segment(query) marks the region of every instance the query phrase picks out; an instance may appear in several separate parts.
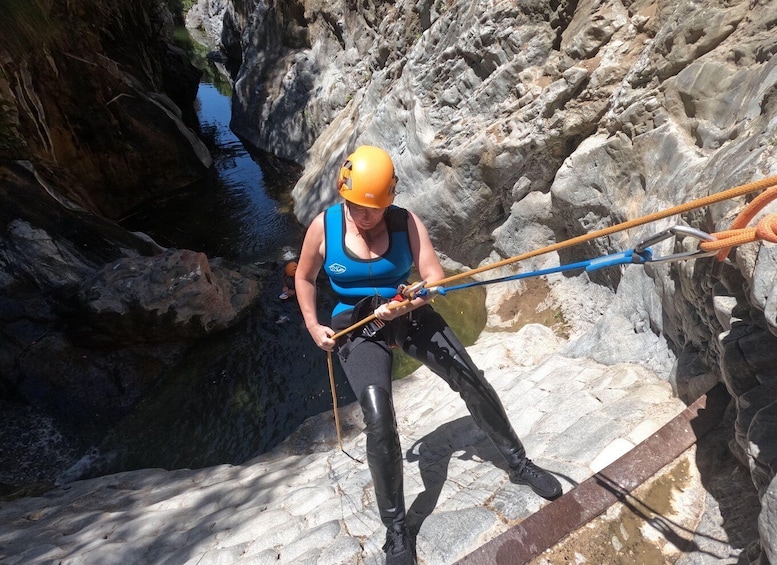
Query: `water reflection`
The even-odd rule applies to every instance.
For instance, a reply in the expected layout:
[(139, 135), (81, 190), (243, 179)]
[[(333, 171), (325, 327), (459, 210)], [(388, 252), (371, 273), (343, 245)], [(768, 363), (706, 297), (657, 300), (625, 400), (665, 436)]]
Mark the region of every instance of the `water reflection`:
[(290, 206), (269, 195), (261, 167), (246, 149), (243, 143), (230, 129), (231, 103), (213, 84), (201, 83), (198, 94), (196, 108), (199, 134), (214, 158), (214, 165), (205, 179), (134, 211), (121, 222), (129, 230), (147, 232), (163, 246), (191, 249), (204, 252), (213, 257), (223, 257), (243, 263), (259, 261), (279, 261), (297, 249), (302, 237), (303, 229), (291, 212)]
[[(304, 230), (293, 215), (287, 190), (295, 180), (293, 167), (266, 181), (260, 164), (229, 127), (232, 103), (219, 87), (204, 81), (199, 88), (196, 106), (196, 122), (191, 124), (213, 155), (214, 164), (206, 179), (133, 211), (122, 223), (127, 229), (148, 233), (163, 246), (204, 251), (210, 258), (225, 257), (238, 265), (264, 264), (263, 298), (242, 322), (229, 330), (199, 341), (163, 379), (159, 386), (108, 434), (100, 447), (71, 471), (71, 476), (91, 476), (143, 467), (194, 468), (226, 463), (240, 463), (277, 445), (308, 417), (332, 408), (326, 358), (308, 336), (295, 300), (278, 301), (282, 263), (298, 251)], [(336, 378), (339, 403), (352, 402), (352, 394), (337, 367)], [(318, 294), (322, 320), (333, 305), (327, 287)]]
[[(101, 448), (101, 459), (93, 464), (90, 474), (149, 467), (178, 468), (194, 468), (226, 463), (238, 464), (276, 445), (291, 433), (306, 417), (331, 409), (331, 398), (325, 357), (309, 338), (296, 305), (276, 300), (262, 306), (251, 316), (236, 327), (200, 342), (155, 392), (147, 397), (133, 413), (111, 432)], [(338, 370), (337, 385), (339, 402), (345, 404), (354, 400), (352, 394)], [(321, 313), (331, 305), (324, 294)]]

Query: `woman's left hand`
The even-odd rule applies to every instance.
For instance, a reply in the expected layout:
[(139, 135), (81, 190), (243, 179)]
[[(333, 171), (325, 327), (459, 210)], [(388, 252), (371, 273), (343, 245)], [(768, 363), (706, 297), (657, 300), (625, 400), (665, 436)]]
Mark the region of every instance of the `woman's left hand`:
[[(408, 303), (399, 306), (400, 302), (393, 301), (382, 305), (377, 308), (373, 312), (376, 318), (385, 321), (391, 321), (408, 313), (414, 308)], [(389, 308), (390, 305), (394, 307)]]

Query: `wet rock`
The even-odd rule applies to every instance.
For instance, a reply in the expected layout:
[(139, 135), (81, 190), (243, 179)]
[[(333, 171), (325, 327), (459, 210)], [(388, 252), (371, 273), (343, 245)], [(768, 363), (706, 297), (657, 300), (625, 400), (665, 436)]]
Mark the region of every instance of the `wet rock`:
[(106, 340), (116, 343), (177, 341), (183, 339), (195, 339), (230, 326), (238, 319), (258, 296), (259, 287), (256, 281), (246, 279), (236, 271), (212, 266), (205, 254), (186, 250), (168, 249), (162, 254), (151, 257), (124, 258), (103, 267), (88, 281), (81, 285), (77, 295), (76, 314), (81, 324), (86, 324), (85, 333), (102, 342)]
[(178, 108), (187, 108), (191, 106), (196, 98), (202, 71), (193, 66), (189, 60), (188, 55), (184, 50), (171, 44), (166, 44), (163, 72), (163, 81), (162, 85), (164, 90)]
[(112, 10), (86, 2), (71, 2), (61, 7), (35, 0), (25, 10), (10, 10), (6, 35), (15, 39), (0, 46), (0, 101), (8, 118), (0, 121), (0, 158), (31, 161), (42, 180), (48, 183), (59, 198), (65, 198), (92, 213), (117, 220), (145, 200), (189, 184), (202, 177), (213, 162), (206, 148), (182, 120), (178, 104), (191, 104), (197, 89), (199, 71), (171, 44), (165, 15), (156, 2), (140, 2)]

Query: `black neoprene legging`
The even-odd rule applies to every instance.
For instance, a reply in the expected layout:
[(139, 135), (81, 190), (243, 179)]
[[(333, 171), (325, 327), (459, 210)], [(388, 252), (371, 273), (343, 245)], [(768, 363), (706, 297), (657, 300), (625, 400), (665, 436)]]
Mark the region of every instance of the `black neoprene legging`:
[[(444, 319), (427, 304), (407, 315), (393, 321), (372, 336), (366, 336), (359, 328), (338, 342), (338, 356), (346, 376), (361, 406), (365, 425), (367, 457), (381, 519), (387, 528), (403, 527), (405, 523), (405, 509), (403, 487), (402, 455), (393, 404), (391, 375), (392, 359), (391, 346), (400, 347), (409, 355), (423, 363), (447, 382), (450, 387), (461, 395), (474, 420), (493, 442), (510, 466), (516, 466), (525, 456), (524, 448), (511, 426), (502, 404), (492, 386), (485, 379)], [(349, 313), (334, 317), (331, 326), (337, 331), (350, 326), (354, 321)], [(365, 310), (369, 311), (376, 305), (367, 302)], [(358, 305), (354, 316), (360, 314)]]
[[(451, 388), (460, 394), (477, 425), (486, 433), (510, 465), (516, 465), (525, 455), (525, 450), (510, 423), (501, 402), (493, 388), (473, 362), (465, 349), (441, 315), (426, 304), (408, 315), (391, 322), (373, 337), (366, 337), (357, 330), (338, 344), (338, 356), (350, 385), (364, 410), (363, 393), (371, 384), (391, 394), (392, 346), (401, 347), (404, 352), (421, 362), (448, 383)], [(333, 329), (348, 327), (351, 317), (335, 317), (332, 322)]]

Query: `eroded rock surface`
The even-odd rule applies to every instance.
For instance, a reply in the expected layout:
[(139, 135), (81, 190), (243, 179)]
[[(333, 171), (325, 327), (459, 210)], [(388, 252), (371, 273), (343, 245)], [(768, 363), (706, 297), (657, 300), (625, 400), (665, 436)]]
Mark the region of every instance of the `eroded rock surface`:
[[(252, 143), (303, 162), (306, 170), (294, 191), (298, 218), (306, 222), (336, 198), (336, 167), (358, 143), (383, 145), (395, 159), (399, 180), (397, 202), (423, 216), (440, 251), (457, 263), (472, 266), (486, 264), (777, 174), (774, 109), (777, 98), (777, 40), (772, 32), (777, 13), (774, 2), (612, 2), (366, 2), (353, 11), (342, 3), (285, 4), (282, 9), (266, 3), (240, 4), (232, 21), (244, 60), (235, 89), (236, 126)], [(773, 339), (777, 336), (772, 244), (736, 247), (718, 273), (713, 259), (647, 266), (640, 271), (612, 269), (585, 276), (552, 278), (550, 300), (570, 322), (568, 354), (608, 363), (635, 362), (671, 381), (678, 395), (688, 402), (719, 380), (726, 382), (739, 415), (732, 448), (750, 469), (762, 495), (776, 472), (768, 415), (775, 400)], [(520, 267), (527, 270), (628, 249), (646, 237), (680, 222), (710, 233), (726, 230), (746, 200), (739, 198), (533, 259)], [(660, 254), (692, 248), (692, 240), (658, 245)]]

